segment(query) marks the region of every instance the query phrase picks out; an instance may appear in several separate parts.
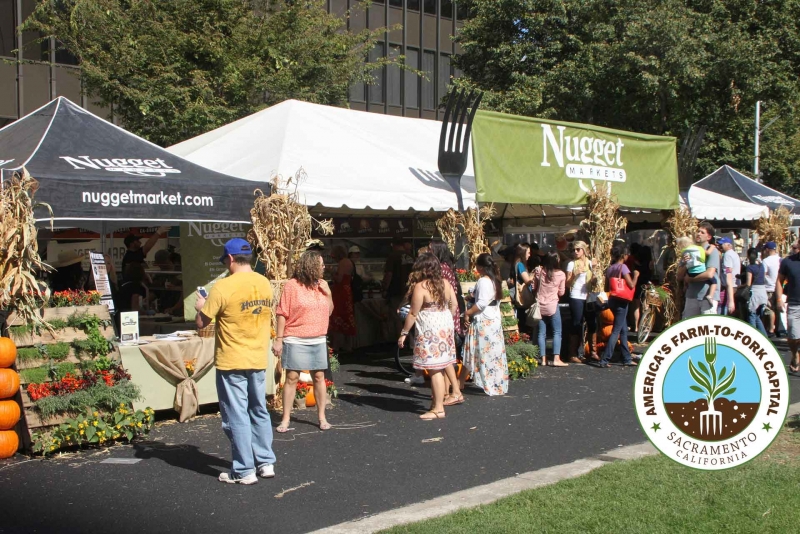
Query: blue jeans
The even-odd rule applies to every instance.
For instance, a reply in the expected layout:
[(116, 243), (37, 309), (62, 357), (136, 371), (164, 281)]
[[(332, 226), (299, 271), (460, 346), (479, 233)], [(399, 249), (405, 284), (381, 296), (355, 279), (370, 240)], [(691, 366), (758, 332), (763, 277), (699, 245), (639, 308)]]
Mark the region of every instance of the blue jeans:
[(751, 312), (748, 307), (747, 312), (747, 320), (750, 325), (755, 328), (761, 333), (766, 336), (767, 336), (766, 330), (761, 318), (764, 306), (763, 305), (758, 308), (756, 312)]
[(618, 339), (621, 339), (621, 347), (624, 363), (631, 363), (632, 357), (628, 345), (628, 332), (627, 321), (628, 301), (614, 297), (610, 297), (608, 303), (608, 308), (614, 312), (614, 321), (612, 333), (607, 343), (602, 359), (602, 363), (609, 363), (612, 357)]
[(547, 316), (543, 315), (538, 327), (538, 341), (540, 356), (543, 357), (546, 355), (546, 338), (548, 329), (552, 330), (553, 340), (553, 355), (560, 355), (562, 336), (562, 322), (559, 308), (556, 308), (556, 313), (551, 316)]
[(257, 468), (267, 464), (275, 464), (276, 457), (272, 450), (273, 436), (270, 417), (266, 407), (265, 378), (265, 370), (244, 370), (218, 371), (216, 375), (216, 385), (222, 421), (222, 429), (231, 442), (232, 450), (232, 468), (230, 474), (232, 478), (241, 478), (254, 473)]

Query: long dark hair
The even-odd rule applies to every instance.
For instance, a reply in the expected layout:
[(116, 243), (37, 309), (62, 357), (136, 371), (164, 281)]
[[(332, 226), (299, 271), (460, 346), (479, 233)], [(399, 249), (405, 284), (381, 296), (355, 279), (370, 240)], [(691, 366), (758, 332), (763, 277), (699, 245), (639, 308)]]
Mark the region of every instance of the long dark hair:
[(494, 284), (495, 292), (495, 299), (499, 301), (503, 296), (502, 286), (500, 276), (499, 268), (492, 257), (490, 253), (481, 253), (476, 260), (476, 266), (484, 269), (487, 275)]
[(530, 246), (526, 243), (522, 244), (517, 244), (515, 248), (515, 263), (520, 262), (526, 263), (525, 254), (526, 256), (526, 251), (530, 250)]
[(754, 247), (752, 247), (747, 250), (747, 255), (749, 262), (750, 265), (756, 265), (758, 261), (759, 257), (759, 255), (758, 250)]
[(439, 305), (444, 305), (447, 301), (444, 281), (440, 262), (432, 253), (425, 253), (417, 257), (408, 280), (408, 288), (406, 298), (410, 302), (415, 285), (419, 283), (425, 283), (435, 303)]
[(453, 255), (447, 246), (443, 241), (432, 241), (429, 245), (429, 251), (438, 259), (440, 263), (448, 265), (453, 271), (455, 263)]
[(549, 252), (544, 257), (542, 265), (546, 273), (546, 278), (548, 282), (552, 281), (554, 276), (555, 271), (557, 270), (559, 265), (560, 259), (558, 254), (554, 252)]

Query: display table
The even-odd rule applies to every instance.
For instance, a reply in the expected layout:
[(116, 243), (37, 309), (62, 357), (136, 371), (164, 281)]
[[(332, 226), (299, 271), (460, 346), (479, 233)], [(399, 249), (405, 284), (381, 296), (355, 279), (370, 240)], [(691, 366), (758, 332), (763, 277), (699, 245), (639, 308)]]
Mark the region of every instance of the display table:
[(395, 310), (390, 310), (387, 301), (382, 298), (366, 298), (355, 304), (355, 316), (357, 331), (354, 348), (359, 348), (394, 341), (392, 334), (394, 330)]
[(157, 334), (169, 334), (178, 331), (197, 329), (194, 321), (188, 322), (181, 317), (177, 317), (170, 320), (154, 320), (147, 316), (141, 314), (139, 321), (140, 336), (151, 336)]
[[(179, 402), (176, 396), (176, 379), (167, 376), (167, 372), (162, 369), (156, 370), (142, 353), (142, 348), (157, 349), (179, 353), (182, 361), (213, 361), (214, 339), (193, 337), (182, 341), (156, 341), (150, 337), (143, 337), (141, 340), (151, 342), (147, 345), (119, 346), (118, 348), (123, 367), (129, 372), (132, 382), (140, 388), (142, 399), (134, 403), (134, 409), (142, 409), (149, 407), (155, 410), (175, 409), (180, 412), (183, 402), (183, 394)], [(216, 380), (216, 371), (212, 363), (207, 371), (195, 381), (198, 405), (217, 403)], [(181, 371), (176, 364), (172, 372)]]

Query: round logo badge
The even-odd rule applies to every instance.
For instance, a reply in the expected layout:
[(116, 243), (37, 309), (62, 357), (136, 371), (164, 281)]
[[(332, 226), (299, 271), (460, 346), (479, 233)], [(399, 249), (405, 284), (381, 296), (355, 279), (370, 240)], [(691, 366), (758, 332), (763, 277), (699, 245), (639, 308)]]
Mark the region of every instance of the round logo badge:
[(704, 470), (722, 470), (741, 465), (756, 457), (770, 445), (783, 425), (789, 406), (788, 377), (780, 354), (767, 338), (748, 324), (730, 317), (710, 315), (688, 319), (671, 326), (652, 343), (640, 362), (635, 381), (634, 396), (638, 419), (650, 441), (665, 455), (686, 466)]

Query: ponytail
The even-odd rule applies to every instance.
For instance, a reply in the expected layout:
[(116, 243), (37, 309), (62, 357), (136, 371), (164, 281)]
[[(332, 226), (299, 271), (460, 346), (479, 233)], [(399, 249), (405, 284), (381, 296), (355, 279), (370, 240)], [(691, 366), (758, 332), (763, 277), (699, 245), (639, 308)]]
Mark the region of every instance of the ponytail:
[(495, 288), (495, 300), (500, 301), (503, 295), (502, 286), (500, 275), (499, 268), (490, 254), (484, 253), (479, 255), (476, 261), (476, 265), (484, 269), (487, 275), (493, 283)]

